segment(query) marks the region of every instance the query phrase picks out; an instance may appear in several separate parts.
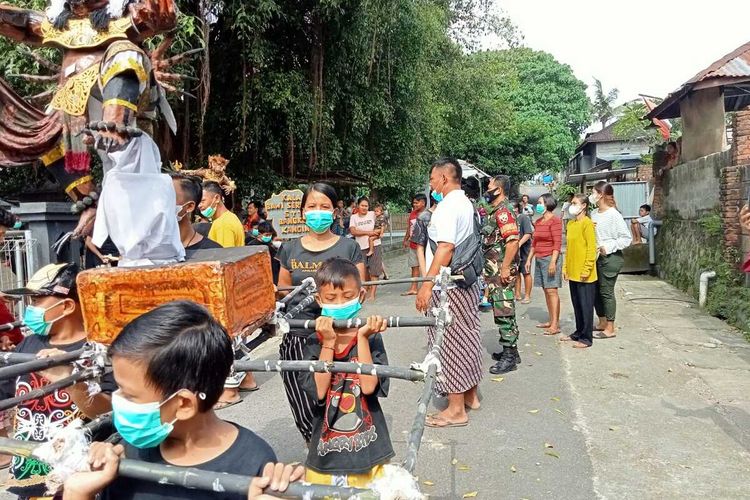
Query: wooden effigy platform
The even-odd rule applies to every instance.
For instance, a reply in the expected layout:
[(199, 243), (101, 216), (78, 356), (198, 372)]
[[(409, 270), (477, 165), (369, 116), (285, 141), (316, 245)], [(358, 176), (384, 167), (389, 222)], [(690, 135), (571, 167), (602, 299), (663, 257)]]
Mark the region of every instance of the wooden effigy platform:
[(100, 268), (80, 272), (77, 282), (85, 327), (90, 340), (107, 344), (112, 342), (127, 323), (136, 317), (162, 304), (175, 300), (188, 300), (204, 305), (233, 337), (251, 332), (268, 321), (275, 311), (275, 298), (269, 252), (264, 246), (255, 246), (197, 251), (189, 255), (190, 261), (163, 266), (152, 266), (132, 268)]

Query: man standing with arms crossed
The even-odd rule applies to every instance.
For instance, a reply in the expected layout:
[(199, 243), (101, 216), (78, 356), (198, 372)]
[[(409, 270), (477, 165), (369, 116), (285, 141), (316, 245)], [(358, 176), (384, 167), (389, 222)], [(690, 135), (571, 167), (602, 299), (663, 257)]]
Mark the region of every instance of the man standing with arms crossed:
[[(420, 269), (417, 251), (417, 245), (410, 240), (418, 217), (426, 208), (427, 202), (427, 197), (423, 194), (416, 194), (412, 200), (412, 211), (409, 216), (403, 243), (404, 248), (409, 248), (408, 259), (409, 265), (411, 269), (411, 277), (414, 278), (420, 277)], [(418, 283), (412, 283), (408, 291), (401, 294), (403, 296), (416, 295), (418, 291)]]
[(484, 197), (491, 207), (482, 231), (483, 237), (483, 248), (485, 259), (484, 275), (489, 291), (489, 299), (492, 304), (494, 320), (499, 329), (501, 352), (493, 353), (493, 359), (498, 362), (489, 369), (491, 374), (502, 374), (515, 370), (520, 362), (517, 346), (519, 331), (515, 315), (515, 283), (518, 273), (519, 231), (513, 208), (507, 197), (510, 186), (510, 177), (499, 174), (491, 179)]

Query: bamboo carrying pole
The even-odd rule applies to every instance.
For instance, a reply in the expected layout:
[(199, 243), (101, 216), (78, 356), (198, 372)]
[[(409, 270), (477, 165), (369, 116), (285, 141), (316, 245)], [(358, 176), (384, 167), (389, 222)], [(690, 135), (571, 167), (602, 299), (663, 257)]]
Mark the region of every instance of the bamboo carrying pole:
[(421, 370), (385, 365), (378, 365), (347, 362), (301, 361), (280, 361), (259, 360), (255, 361), (236, 361), (233, 369), (238, 372), (305, 372), (328, 373), (347, 373), (415, 381), (421, 381), (425, 379), (425, 374)]
[[(406, 456), (402, 465), (409, 473), (413, 474), (426, 422), (426, 413), (434, 392), (434, 387), (437, 370), (436, 364), (430, 364), (427, 369), (423, 391), (418, 402), (417, 410), (408, 439)], [(442, 344), (448, 320), (448, 297), (447, 290), (450, 279), (450, 268), (442, 268), (440, 278), (440, 289), (439, 310), (437, 319), (435, 340), (430, 353), (435, 359), (439, 359)]]
[(79, 359), (84, 352), (86, 348), (81, 348), (71, 352), (43, 358), (38, 358), (34, 356), (33, 360), (19, 363), (13, 365), (0, 368), (0, 380), (13, 378), (23, 374), (39, 371), (52, 367), (64, 365), (70, 363)]
[(16, 397), (0, 401), (0, 411), (11, 408), (23, 402), (44, 397), (55, 392), (55, 391), (69, 387), (81, 381), (90, 379), (95, 376), (93, 372), (87, 369), (62, 379), (58, 381)]
[(298, 286), (293, 288), (290, 293), (284, 297), (279, 301), (283, 304), (288, 304), (291, 299), (300, 293), (304, 292), (309, 293), (315, 290), (315, 283), (314, 278), (310, 277), (306, 277)]
[[(387, 318), (389, 328), (410, 327), (435, 327), (438, 321), (436, 317), (394, 317), (392, 316)], [(367, 318), (354, 318), (347, 320), (334, 320), (333, 324), (334, 328), (340, 329), (351, 328), (358, 328), (367, 324)], [(314, 330), (316, 323), (315, 319), (307, 320), (291, 319), (287, 321), (291, 328), (303, 330)]]
[[(239, 475), (215, 472), (194, 468), (155, 464), (131, 459), (121, 459), (118, 470), (118, 476), (156, 483), (213, 492), (220, 491), (243, 496), (247, 495), (251, 481), (255, 478)], [(370, 490), (317, 485), (301, 482), (291, 483), (285, 492), (280, 493), (267, 490), (268, 494), (285, 498), (321, 499), (327, 498), (348, 498), (353, 497), (364, 500), (380, 498), (378, 494)], [(4, 438), (0, 438), (0, 454), (27, 457), (32, 456), (35, 449), (40, 443)]]

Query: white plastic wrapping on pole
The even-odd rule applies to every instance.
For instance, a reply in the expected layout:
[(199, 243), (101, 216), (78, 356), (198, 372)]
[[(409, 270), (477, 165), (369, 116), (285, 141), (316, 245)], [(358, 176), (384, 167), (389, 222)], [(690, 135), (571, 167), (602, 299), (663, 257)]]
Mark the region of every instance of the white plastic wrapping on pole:
[(708, 289), (709, 280), (716, 277), (716, 271), (707, 271), (700, 274), (699, 285), (699, 305), (702, 309), (706, 305)]

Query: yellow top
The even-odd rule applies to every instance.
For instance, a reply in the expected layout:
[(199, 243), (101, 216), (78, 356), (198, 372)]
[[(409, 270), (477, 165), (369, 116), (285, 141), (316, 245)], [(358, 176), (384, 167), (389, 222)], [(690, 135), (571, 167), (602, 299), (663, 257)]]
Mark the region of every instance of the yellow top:
[[(589, 283), (597, 282), (597, 272), (596, 267), (597, 249), (594, 222), (588, 217), (579, 220), (571, 220), (567, 226), (567, 247), (562, 269), (570, 281)], [(583, 276), (588, 276), (584, 280)]]
[(243, 226), (238, 217), (228, 210), (219, 217), (213, 220), (208, 236), (212, 240), (226, 248), (231, 247), (237, 247), (244, 246), (245, 242), (245, 235)]

